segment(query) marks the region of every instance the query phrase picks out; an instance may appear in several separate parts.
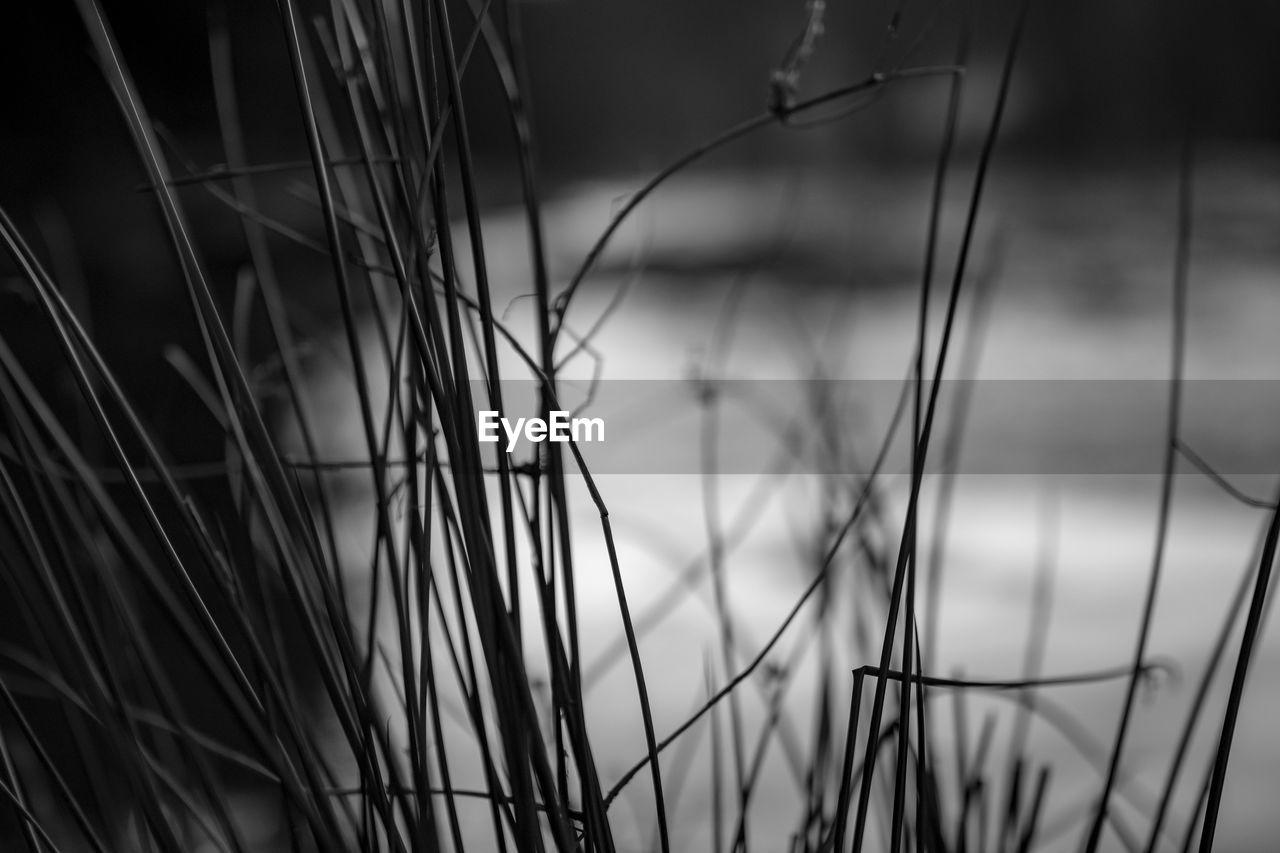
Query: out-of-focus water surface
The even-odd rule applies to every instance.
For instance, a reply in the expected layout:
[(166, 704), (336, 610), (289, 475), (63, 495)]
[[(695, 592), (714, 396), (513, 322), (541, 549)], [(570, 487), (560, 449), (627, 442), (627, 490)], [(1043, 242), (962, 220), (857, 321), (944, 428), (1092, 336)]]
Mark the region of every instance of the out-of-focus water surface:
[[(606, 318), (563, 374), (572, 379), (902, 379), (914, 346), (931, 177), (927, 172), (853, 173), (704, 174), (678, 180), (655, 195), (618, 234), (572, 304), (569, 325), (582, 334)], [(959, 459), (1010, 454), (1019, 461), (996, 475), (972, 469), (952, 480), (944, 538), (939, 533), (940, 475), (924, 482), (921, 568), (941, 571), (939, 610), (929, 622), (922, 590), (916, 608), (934, 674), (1007, 679), (1022, 674), (1033, 623), (1046, 632), (1045, 673), (1062, 674), (1123, 665), (1131, 659), (1156, 541), (1164, 418), (1118, 425), (1150, 455), (1151, 463), (1072, 474), (1073, 433), (1107, 422), (1108, 411), (1075, 411), (1046, 418), (1013, 409), (1006, 421), (965, 433)], [(958, 312), (947, 377), (993, 380), (1165, 380), (1170, 374), (1177, 197), (1175, 168), (1153, 162), (1146, 172), (1005, 167), (990, 178)], [(824, 475), (820, 456), (800, 473), (780, 474), (763, 458), (755, 471), (707, 476), (714, 462), (698, 449), (688, 470), (648, 474), (642, 443), (631, 467), (596, 478), (613, 520), (630, 605), (645, 627), (641, 642), (660, 737), (678, 725), (707, 694), (708, 670), (723, 684), (708, 557), (710, 541), (723, 534), (722, 560), (741, 664), (755, 656), (809, 583), (825, 524), (848, 505), (851, 479)], [(1177, 671), (1139, 694), (1114, 811), (1143, 838), (1189, 704), (1236, 590), (1253, 563), (1268, 514), (1229, 495), (1183, 460), (1178, 464), (1149, 654)], [(1273, 380), (1279, 363), (1280, 167), (1256, 156), (1223, 153), (1203, 156), (1196, 173), (1185, 357), (1188, 407), (1218, 386), (1211, 380)], [(590, 712), (606, 787), (644, 753), (632, 675), (619, 651), (621, 628), (595, 507), (578, 487), (578, 588)], [(1054, 768), (1045, 824), (1055, 850), (1074, 848), (1117, 726), (1123, 683), (1045, 690), (1048, 719), (1066, 713), (1077, 727), (1066, 735), (1042, 719), (1031, 727), (1031, 756)], [(1265, 850), (1280, 829), (1272, 805), (1280, 783), (1280, 746), (1268, 725), (1279, 705), (1277, 643), (1265, 637), (1255, 657), (1235, 742), (1219, 837), (1224, 850)], [(788, 677), (786, 736), (808, 742), (815, 686), (814, 643), (815, 606), (809, 603), (768, 658), (771, 671), (742, 686), (742, 709), (751, 733), (764, 721), (770, 678)], [(619, 180), (570, 190), (546, 205), (553, 272), (562, 285), (637, 181)], [(883, 617), (876, 590), (841, 558), (833, 570), (832, 654), (841, 673), (875, 661)], [(1264, 440), (1272, 426), (1244, 408), (1215, 415), (1199, 407), (1195, 429), (1220, 452), (1235, 449), (1230, 480), (1238, 490), (1269, 502), (1278, 479)], [(512, 330), (530, 328), (524, 226), (519, 211), (497, 212), (485, 223), (491, 274)], [(801, 816), (798, 788), (782, 748), (769, 751), (748, 818), (757, 849), (780, 849)], [(1180, 841), (1217, 732), (1240, 636), (1236, 623), (1168, 823)], [(680, 849), (703, 848), (710, 837), (707, 737), (690, 735), (694, 769), (671, 805)], [(972, 174), (956, 173), (948, 186), (927, 347), (934, 359)], [(691, 395), (685, 407), (632, 413), (696, 449), (703, 447), (706, 412)], [(999, 713), (996, 744), (1008, 743), (1012, 704), (969, 691), (966, 749), (972, 756), (984, 713)], [(890, 557), (901, 533), (908, 480), (899, 473), (879, 481)], [(934, 697), (936, 746), (944, 767), (957, 750), (952, 700)], [(637, 781), (615, 808), (634, 809), (636, 850), (651, 837), (648, 786)], [(843, 447), (870, 460), (881, 437), (853, 422), (831, 424)], [(338, 420), (328, 440), (336, 452), (355, 443), (359, 425)], [(340, 411), (346, 381), (329, 379), (321, 396)], [(365, 524), (358, 490), (346, 503), (354, 526)], [(1031, 603), (1045, 583), (1051, 591), (1047, 610)], [(674, 754), (663, 767), (670, 775), (686, 759)], [(989, 760), (997, 767), (1008, 755), (996, 745)], [(733, 430), (732, 417), (720, 414), (722, 435)], [(948, 432), (949, 410), (940, 416), (939, 436)]]

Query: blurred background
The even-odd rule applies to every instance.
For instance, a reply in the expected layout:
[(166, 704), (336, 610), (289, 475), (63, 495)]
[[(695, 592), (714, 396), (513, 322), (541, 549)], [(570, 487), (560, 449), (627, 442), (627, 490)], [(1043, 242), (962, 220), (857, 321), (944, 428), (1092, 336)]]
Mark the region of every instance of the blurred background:
[[(1049, 180), (1167, 173), (1192, 107), (1203, 151), (1272, 170), (1280, 122), (1274, 103), (1280, 84), (1280, 53), (1273, 49), (1280, 13), (1275, 4), (1251, 0), (1210, 8), (1189, 1), (1083, 2), (1034, 4), (1002, 135), (1001, 162), (1025, 164)], [(598, 1), (534, 0), (520, 5), (527, 37), (537, 142), (544, 182), (552, 192), (587, 179), (643, 176), (767, 104), (769, 77), (805, 24), (802, 0)], [(84, 281), (95, 326), (130, 329), (129, 352), (154, 352), (170, 329), (185, 322), (177, 290), (165, 284), (174, 272), (123, 123), (95, 64), (72, 2), (18, 4), (6, 12), (3, 66), (5, 117), (0, 133), (0, 202), (21, 227), (57, 247), (56, 259)], [(174, 170), (223, 162), (210, 79), (209, 21), (226, 20), (250, 160), (261, 163), (295, 160), (306, 153), (275, 6), (241, 0), (214, 3), (111, 0), (103, 4), (153, 118), (172, 133)], [(908, 2), (826, 3), (825, 32), (802, 76), (799, 95), (811, 95), (890, 66), (952, 63), (958, 32), (967, 25), (972, 45), (962, 140), (972, 149), (985, 127), (1016, 3), (1012, 0), (968, 4)], [(765, 130), (729, 146), (701, 165), (708, 169), (879, 171), (925, 167), (937, 151), (947, 92), (944, 80), (917, 81), (854, 117), (803, 131)], [(469, 118), (491, 204), (516, 201), (519, 184), (511, 179), (511, 137), (491, 64), (479, 60), (465, 80), (475, 94)], [(197, 189), (185, 193), (215, 280), (228, 289), (244, 256), (235, 216)], [(131, 319), (158, 313), (174, 322), (140, 328)], [(280, 179), (281, 194), (298, 175)]]

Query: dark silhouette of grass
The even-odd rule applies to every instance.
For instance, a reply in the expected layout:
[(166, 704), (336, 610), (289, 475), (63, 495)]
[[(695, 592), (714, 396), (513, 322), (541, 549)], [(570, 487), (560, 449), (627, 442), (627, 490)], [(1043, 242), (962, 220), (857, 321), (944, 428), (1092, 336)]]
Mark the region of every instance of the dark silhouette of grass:
[[(1052, 550), (1043, 557), (1021, 679), (930, 675), (943, 567), (940, 546), (919, 578), (921, 493), (971, 260), (1030, 3), (1019, 4), (971, 190), (937, 340), (928, 329), (969, 48), (962, 35), (954, 65), (913, 65), (918, 38), (861, 81), (802, 96), (801, 71), (821, 32), (823, 4), (806, 5), (802, 36), (776, 73), (771, 105), (662, 167), (618, 208), (558, 293), (550, 276), (526, 54), (517, 2), (389, 4), (344, 0), (312, 16), (295, 0), (278, 4), (307, 160), (254, 164), (248, 157), (230, 41), (222, 7), (210, 16), (212, 80), (226, 164), (203, 168), (150, 118), (98, 0), (76, 0), (80, 16), (131, 135), (179, 267), (202, 350), (170, 357), (201, 397), (225, 442), (225, 460), (192, 466), (163, 446), (34, 248), (0, 209), (0, 236), (36, 305), (109, 465), (85, 452), (87, 442), (47, 401), (49, 390), (0, 340), (0, 519), (7, 589), (19, 606), (30, 645), (0, 648), (0, 793), (13, 815), (12, 843), (26, 850), (628, 850), (615, 806), (643, 778), (650, 792), (634, 806), (652, 849), (678, 850), (684, 797), (705, 740), (714, 850), (758, 848), (751, 817), (776, 746), (793, 775), (800, 805), (791, 850), (1033, 851), (1052, 837), (1048, 798), (1059, 769), (1039, 762), (1027, 743), (1032, 723), (1056, 729), (1100, 775), (1097, 798), (1057, 824), (1084, 828), (1090, 852), (1109, 830), (1135, 850), (1142, 837), (1111, 797), (1144, 806), (1126, 787), (1125, 742), (1137, 691), (1167, 669), (1147, 655), (1179, 451), (1226, 489), (1232, 487), (1178, 438), (1195, 169), (1189, 142), (1181, 168), (1169, 413), (1158, 540), (1133, 658), (1115, 669), (1065, 675), (1043, 673), (1053, 586)], [(878, 101), (942, 82), (950, 87), (930, 207), (914, 356), (896, 411), (867, 473), (826, 487), (807, 583), (761, 643), (739, 622), (726, 573), (728, 559), (811, 428), (834, 471), (851, 451), (828, 399), (783, 426), (779, 462), (735, 518), (726, 517), (717, 491), (722, 402), (708, 378), (702, 413), (706, 553), (644, 610), (629, 599), (607, 499), (577, 445), (544, 444), (532, 465), (482, 454), (474, 413), (485, 406), (504, 414), (505, 353), (538, 385), (541, 415), (562, 408), (564, 343), (586, 352), (598, 327), (572, 342), (567, 313), (616, 233), (663, 184), (713, 153), (765, 128), (798, 129), (859, 114)], [(467, 69), (488, 62), (500, 80), (530, 251), (533, 328), (512, 329), (496, 310), (479, 163), (468, 128)], [(1252, 571), (1227, 612), (1149, 823), (1145, 850), (1159, 847), (1186, 757), (1237, 618), (1246, 617), (1215, 753), (1203, 783), (1200, 850), (1212, 850), (1249, 664), (1258, 644), (1280, 529), (1280, 510), (1273, 513)], [(297, 300), (281, 282), (280, 241), (322, 258), (334, 290), (362, 455), (341, 462), (322, 457), (323, 421), (305, 363)], [(650, 697), (664, 667), (643, 655), (642, 642), (703, 575), (711, 577), (715, 642), (705, 653), (705, 694), (668, 730)], [(180, 192), (196, 187), (239, 216), (249, 260), (231, 313), (213, 288)], [(645, 749), (620, 770), (600, 759), (611, 721), (596, 718), (590, 688), (625, 659)], [(586, 536), (603, 542), (621, 640), (602, 650), (585, 648), (578, 588)], [(1118, 732), (1101, 743), (1048, 691), (1116, 679), (1127, 684)], [(310, 169), (316, 236), (263, 211), (257, 179)], [(333, 476), (347, 471), (366, 479), (372, 530), (368, 566), (353, 567)], [(910, 423), (910, 488), (900, 528), (888, 515), (881, 472), (892, 442)], [(1016, 706), (1004, 762), (997, 761), (996, 717), (984, 717), (970, 753), (969, 695), (995, 693)], [(260, 304), (282, 413), (269, 414), (246, 315)], [(278, 836), (262, 842), (235, 802), (241, 786), (279, 811)], [(169, 642), (209, 686), (197, 702), (180, 690)], [(193, 481), (224, 477), (230, 509), (213, 509), (192, 492)], [(588, 531), (575, 518), (570, 482), (584, 486), (599, 523)], [(788, 705), (806, 666), (818, 671), (802, 722)], [(936, 699), (953, 702), (954, 755), (944, 755)], [(940, 452), (953, 461), (963, 433), (964, 400)], [(765, 713), (757, 728), (744, 710), (746, 687), (757, 690)], [(836, 606), (857, 577), (859, 598), (851, 611)], [(230, 721), (230, 735), (205, 731), (210, 715)], [(73, 744), (72, 761), (48, 748), (56, 738)], [(857, 641), (840, 638), (852, 612)]]

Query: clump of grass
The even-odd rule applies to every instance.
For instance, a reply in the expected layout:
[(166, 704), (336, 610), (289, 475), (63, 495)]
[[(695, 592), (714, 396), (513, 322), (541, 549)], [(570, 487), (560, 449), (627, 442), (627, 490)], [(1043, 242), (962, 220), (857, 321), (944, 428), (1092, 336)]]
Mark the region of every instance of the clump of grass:
[[(1041, 689), (1114, 677), (1127, 679), (1126, 721), (1138, 687), (1156, 671), (1145, 650), (1160, 571), (1157, 557), (1134, 658), (1118, 670), (1061, 677), (1041, 674), (1041, 632), (1018, 679), (989, 681), (932, 675), (933, 616), (917, 624), (917, 589), (936, 602), (939, 557), (919, 583), (921, 495), (978, 221), (1029, 4), (1021, 3), (972, 189), (939, 334), (929, 334), (940, 225), (963, 86), (964, 44), (953, 66), (913, 66), (913, 46), (860, 81), (805, 97), (800, 75), (822, 29), (823, 3), (807, 4), (801, 35), (774, 77), (771, 106), (663, 167), (619, 208), (563, 288), (550, 280), (519, 3), (333, 3), (309, 18), (296, 0), (281, 0), (281, 26), (308, 158), (304, 164), (248, 162), (225, 21), (214, 15), (209, 35), (225, 165), (200, 171), (150, 118), (97, 0), (78, 0), (80, 15), (136, 147), (178, 263), (203, 351), (173, 356), (225, 438), (225, 508), (198, 499), (27, 239), (0, 213), (0, 236), (35, 300), (106, 460), (94, 459), (20, 359), (0, 342), (0, 398), (5, 424), (0, 473), (6, 589), (19, 604), (29, 643), (5, 648), (0, 676), (0, 791), (12, 816), (13, 843), (29, 850), (628, 850), (616, 807), (624, 793), (648, 786), (636, 809), (651, 848), (683, 847), (678, 802), (707, 739), (713, 849), (754, 847), (750, 816), (771, 748), (779, 747), (795, 775), (799, 809), (792, 850), (1037, 850), (1050, 832), (1044, 817), (1055, 768), (1035, 764), (1025, 745), (1032, 715), (1059, 729), (1100, 765), (1099, 797), (1059, 825), (1085, 825), (1091, 851), (1107, 826), (1134, 849), (1142, 839), (1115, 810), (1127, 724), (1103, 750)], [(537, 384), (541, 413), (562, 408), (560, 375), (569, 338), (569, 309), (617, 229), (668, 179), (749, 133), (852, 115), (909, 84), (950, 86), (924, 262), (916, 354), (889, 431), (867, 475), (840, 479), (824, 491), (809, 584), (755, 652), (738, 632), (723, 569), (738, 525), (721, 517), (712, 462), (705, 481), (708, 556), (718, 642), (707, 660), (707, 694), (672, 730), (660, 730), (649, 687), (663, 675), (640, 651), (661, 610), (635, 611), (628, 597), (607, 502), (575, 445), (544, 444), (534, 465), (480, 453), (474, 412), (504, 409), (505, 363)], [(500, 79), (529, 240), (533, 328), (509, 328), (495, 302), (464, 77), (475, 63), (490, 63)], [(275, 255), (282, 239), (324, 256), (364, 455), (353, 466), (323, 457), (321, 412), (309, 383), (299, 307), (283, 286)], [(584, 536), (603, 540), (621, 641), (598, 660), (629, 670), (644, 749), (622, 773), (601, 763), (577, 596)], [(1203, 790), (1202, 850), (1211, 848), (1234, 724), (1266, 597), (1280, 514), (1272, 515), (1250, 598), (1242, 585), (1206, 672), (1145, 844), (1157, 848), (1189, 741), (1237, 613), (1248, 613), (1216, 759)], [(232, 313), (212, 287), (182, 200), (185, 192), (207, 192), (240, 216), (249, 258)], [(318, 239), (270, 217), (260, 206), (258, 179), (304, 165), (312, 174)], [(910, 428), (912, 471), (903, 526), (893, 527), (878, 474), (895, 433)], [(354, 568), (334, 478), (356, 471), (370, 497), (366, 565)], [(1004, 770), (995, 769), (995, 717), (986, 717), (970, 754), (969, 695), (980, 691), (1009, 696), (1018, 707)], [(1185, 295), (1193, 170), (1185, 158), (1177, 292)], [(858, 572), (861, 649), (843, 641), (840, 602)], [(818, 676), (801, 722), (785, 700), (802, 666), (816, 660)], [(1174, 369), (1162, 520), (1167, 518), (1177, 439), (1179, 368)], [(939, 754), (937, 697), (952, 697), (956, 755)], [(235, 797), (243, 789), (277, 815), (264, 838)], [(573, 487), (579, 477), (600, 519), (590, 532), (575, 521)], [(834, 470), (843, 445), (829, 414), (816, 420)], [(284, 413), (269, 417), (260, 364), (269, 363)], [(706, 398), (706, 459), (716, 458), (716, 402)], [(208, 685), (198, 704), (177, 683), (188, 667)], [(747, 688), (759, 690), (765, 711), (755, 727), (743, 710)], [(261, 309), (268, 353), (255, 350), (248, 317)], [(1043, 632), (1050, 601), (1044, 594), (1032, 615)], [(783, 650), (810, 612), (807, 638)], [(217, 736), (203, 728), (210, 718), (231, 721)], [(686, 594), (676, 585), (660, 609)]]

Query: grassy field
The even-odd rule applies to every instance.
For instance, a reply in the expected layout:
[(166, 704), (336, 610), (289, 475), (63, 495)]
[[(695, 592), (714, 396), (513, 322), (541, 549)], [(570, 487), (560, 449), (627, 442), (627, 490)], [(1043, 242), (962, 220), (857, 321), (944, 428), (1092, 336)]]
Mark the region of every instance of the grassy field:
[[(243, 72), (224, 16), (209, 15), (210, 92), (194, 94), (218, 116), (217, 156), (196, 156), (152, 117), (98, 0), (77, 0), (80, 24), (131, 137), (179, 275), (162, 287), (182, 293), (188, 317), (136, 316), (140, 338), (188, 323), (193, 333), (149, 368), (131, 361), (129, 340), (100, 341), (87, 308), (95, 297), (54, 228), (26, 230), (0, 209), (0, 230), (28, 323), (0, 322), (0, 558), (12, 622), (0, 654), (0, 836), (4, 849), (51, 850), (886, 850), (1214, 849), (1251, 659), (1260, 645), (1280, 515), (1269, 499), (1242, 494), (1182, 439), (1198, 160), (1194, 123), (1169, 147), (1166, 254), (1154, 287), (1164, 305), (1154, 413), (1145, 417), (1152, 526), (1140, 585), (1098, 592), (1098, 620), (1125, 606), (1095, 668), (1056, 670), (1048, 636), (1056, 596), (1053, 504), (988, 545), (1028, 540), (1037, 551), (1022, 623), (963, 626), (1013, 654), (977, 661), (984, 678), (946, 669), (947, 527), (968, 524), (957, 471), (972, 399), (942, 380), (976, 376), (987, 322), (1003, 303), (1000, 241), (984, 218), (1031, 3), (998, 22), (1002, 46), (970, 88), (967, 28), (939, 11), (888, 28), (875, 63), (840, 85), (816, 88), (804, 73), (824, 42), (824, 2), (798, 3), (759, 112), (686, 149), (576, 226), (577, 243), (547, 236), (575, 213), (542, 175), (520, 3), (280, 3), (279, 64), (293, 91), (301, 160), (251, 160), (240, 103), (260, 82)], [(617, 361), (598, 357), (658, 254), (687, 279), (705, 273), (707, 242), (720, 246), (716, 297), (667, 294), (640, 327), (706, 325), (689, 408), (697, 465), (636, 501), (616, 470), (593, 478), (590, 445), (546, 442), (510, 455), (478, 441), (478, 410), (524, 417), (591, 405), (588, 378), (610, 381)], [(851, 200), (830, 187), (806, 226), (788, 233), (788, 180), (778, 181), (779, 211), (729, 217), (769, 193), (732, 194), (699, 208), (720, 183), (698, 183), (699, 168), (745, 141), (874, 120), (884, 103), (934, 103), (926, 192)], [(785, 332), (786, 285), (769, 311), (739, 312), (760, 269), (892, 285), (909, 312), (887, 364), (893, 390), (875, 430), (844, 413), (825, 349)], [(1151, 654), (1162, 576), (1175, 544), (1178, 471), (1265, 519), (1245, 570), (1213, 584), (1227, 602), (1189, 670)], [(732, 353), (756, 354), (754, 379), (772, 346), (793, 354), (788, 379), (813, 392), (770, 425), (776, 440), (751, 471), (725, 472)], [(1158, 743), (1158, 771), (1133, 766), (1130, 746), (1153, 747), (1134, 709), (1175, 684), (1185, 701)], [(672, 542), (698, 544), (670, 584), (637, 591), (637, 540), (659, 553)], [(910, 196), (914, 235), (872, 225), (852, 236), (831, 223), (861, 207), (869, 218)], [(785, 517), (804, 533), (796, 548), (744, 557), (752, 532)], [(468, 115), (502, 115), (505, 159), (478, 155)], [(643, 506), (681, 507), (673, 529), (644, 530)], [(948, 60), (925, 63), (920, 45), (935, 26), (947, 31)], [(635, 348), (626, 374), (687, 357)], [(1109, 711), (1102, 723), (1059, 691), (1083, 688)], [(794, 582), (777, 585), (743, 567), (782, 560)], [(479, 104), (466, 74), (478, 65), (498, 81)], [(852, 348), (830, 309), (828, 344)], [(232, 237), (192, 207), (231, 217)], [(639, 451), (626, 475), (658, 465)], [(494, 195), (516, 204), (491, 217)]]

